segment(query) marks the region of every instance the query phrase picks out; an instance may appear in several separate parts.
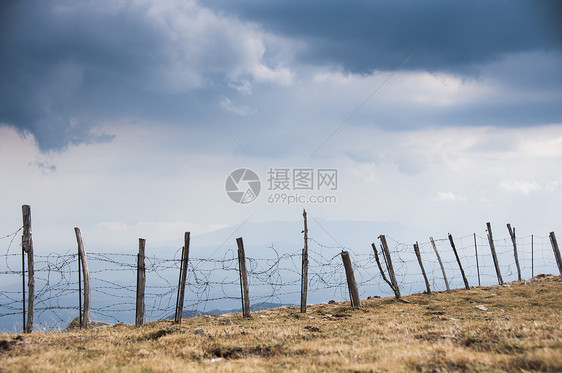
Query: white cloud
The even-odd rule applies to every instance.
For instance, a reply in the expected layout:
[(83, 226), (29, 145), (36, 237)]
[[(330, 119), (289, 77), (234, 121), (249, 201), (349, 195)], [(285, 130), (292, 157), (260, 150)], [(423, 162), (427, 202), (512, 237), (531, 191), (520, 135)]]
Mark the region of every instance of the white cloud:
[(466, 197), (459, 195), (456, 194), (451, 191), (445, 191), (443, 192), (438, 192), (436, 197), (432, 200), (437, 201), (441, 201), (460, 202), (464, 202), (466, 201)]
[(535, 192), (544, 191), (552, 192), (558, 190), (560, 187), (560, 182), (552, 180), (548, 181), (541, 181), (543, 182), (524, 180), (504, 180), (499, 183), (499, 187), (504, 190), (510, 192), (519, 193), (524, 195), (528, 195)]
[[(285, 65), (278, 51), (286, 48), (284, 44), (292, 44), (289, 40), (274, 36), (265, 32), (255, 24), (243, 22), (235, 18), (216, 13), (194, 1), (169, 0), (169, 1), (150, 2), (138, 7), (145, 10), (149, 25), (158, 31), (163, 41), (162, 50), (165, 56), (161, 56), (164, 63), (175, 77), (193, 87), (205, 85), (205, 74), (225, 74), (232, 83), (244, 90), (249, 90), (249, 84), (238, 85), (240, 81), (245, 82), (250, 78), (254, 81), (286, 85), (291, 84), (295, 74)], [(270, 65), (264, 61), (266, 51), (271, 56), (280, 56)]]
[(256, 114), (257, 112), (256, 110), (244, 105), (236, 105), (227, 97), (223, 96), (220, 101), (220, 105), (223, 109), (233, 113), (240, 116), (247, 116), (252, 114)]
[(250, 81), (242, 79), (244, 80), (242, 80), (238, 82), (229, 82), (229, 87), (233, 88), (242, 94), (247, 95), (251, 94), (252, 92), (252, 85)]

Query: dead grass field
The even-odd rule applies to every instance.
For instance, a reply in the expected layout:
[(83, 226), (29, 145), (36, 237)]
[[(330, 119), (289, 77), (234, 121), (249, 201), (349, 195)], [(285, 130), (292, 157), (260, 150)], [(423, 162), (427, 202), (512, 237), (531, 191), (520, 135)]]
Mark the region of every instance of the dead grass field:
[[(252, 319), (242, 319), (240, 313), (184, 319), (180, 326), (166, 320), (146, 323), (142, 328), (121, 324), (106, 328), (83, 331), (34, 333), (30, 335), (0, 334), (0, 372), (174, 372), (197, 371), (236, 372), (242, 371), (263, 372), (309, 371), (364, 372), (378, 371), (401, 372), (492, 372), (501, 371), (522, 372), (541, 371), (562, 372), (562, 278), (558, 276), (539, 276), (532, 280), (496, 286), (427, 294), (418, 294), (404, 297), (409, 303), (398, 302), (392, 298), (363, 299), (363, 309), (351, 309), (348, 302), (312, 305), (307, 314), (300, 314), (297, 307), (284, 307), (279, 309), (254, 312)], [(488, 309), (484, 310), (474, 307), (481, 305)]]

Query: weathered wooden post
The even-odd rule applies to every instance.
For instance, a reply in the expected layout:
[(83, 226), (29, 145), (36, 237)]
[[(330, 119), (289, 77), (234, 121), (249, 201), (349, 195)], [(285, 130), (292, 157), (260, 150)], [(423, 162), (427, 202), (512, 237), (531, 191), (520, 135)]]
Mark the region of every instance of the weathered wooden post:
[(503, 286), (503, 281), (497, 257), (492, 233), (491, 224), (490, 222), (487, 222), (488, 239), (492, 255), (495, 268), (499, 284)]
[(400, 292), (394, 271), (390, 254), (385, 235), (380, 235), (379, 237), (383, 250), (384, 257), (386, 261), (387, 270), (388, 270), (391, 282), (394, 284), (393, 289), (395, 293), (396, 298), (399, 299), (401, 298)]
[(77, 241), (78, 249), (82, 267), (82, 272), (84, 280), (84, 300), (82, 316), (82, 323), (81, 327), (85, 328), (89, 328), (90, 318), (90, 304), (91, 298), (90, 277), (90, 273), (85, 249), (80, 229), (76, 227), (74, 228)]
[(478, 253), (477, 243), (476, 238), (476, 234), (474, 233), (473, 235), (474, 239), (475, 253), (477, 270), (478, 280), (478, 285), (481, 286), (481, 282), (479, 266)]
[(514, 254), (515, 262), (518, 274), (518, 281), (521, 281), (522, 277), (521, 276), (521, 271), (519, 263), (518, 256), (516, 240), (515, 227), (512, 228), (510, 224), (508, 222), (507, 226), (512, 242), (514, 250)]
[(249, 288), (248, 275), (246, 267), (246, 261), (243, 241), (242, 237), (236, 238), (238, 249), (238, 256), (240, 275), (241, 292), (242, 302), (242, 309), (243, 317), (247, 318), (251, 317), (250, 307)]
[(181, 323), (183, 312), (184, 298), (187, 274), (189, 254), (190, 236), (190, 232), (185, 232), (184, 237), (184, 245), (182, 248), (182, 254), (180, 266), (180, 275), (178, 287), (178, 291), (176, 308), (175, 321), (177, 323)]
[(463, 280), (465, 287), (466, 290), (470, 289), (470, 287), (464, 272), (461, 262), (454, 243), (453, 238), (451, 234), (448, 234), (448, 237), (455, 256), (459, 266)]
[(176, 298), (176, 302), (174, 318), (174, 322), (177, 323), (181, 323), (181, 314), (178, 314), (178, 311), (180, 303), (180, 296), (182, 284), (183, 265), (185, 253), (185, 246), (182, 246), (181, 251), (180, 265), (180, 269), (178, 278), (178, 282)]
[(380, 261), (375, 243), (371, 243), (374, 253), (376, 262), (380, 272), (383, 279), (391, 288), (395, 294), (395, 299), (400, 299), (400, 293), (398, 287), (393, 284), (387, 277), (380, 262)]
[(304, 246), (302, 254), (302, 267), (301, 290), (301, 298), (300, 313), (306, 313), (307, 309), (307, 297), (308, 275), (308, 236), (307, 219), (307, 215), (306, 210), (303, 209), (304, 227), (303, 234), (304, 232)]
[(77, 257), (78, 271), (78, 281), (79, 309), (79, 328), (82, 329), (83, 322), (82, 303), (82, 289), (81, 268), (81, 258), (80, 249), (78, 249)]
[(146, 280), (145, 273), (145, 239), (139, 238), (139, 251), (137, 259), (137, 278), (136, 301), (136, 308), (135, 325), (139, 326), (143, 325), (144, 320), (145, 306), (145, 302), (144, 298), (145, 294), (145, 284)]
[(561, 256), (557, 242), (556, 237), (554, 232), (550, 232), (550, 235), (549, 235), (554, 254), (559, 270), (560, 275), (562, 275), (562, 260)]
[(417, 242), (413, 245), (414, 247), (414, 251), (416, 255), (419, 264), (425, 281), (426, 289), (427, 294), (431, 294), (430, 284), (429, 283), (423, 264), (421, 257), (421, 254), (419, 248), (418, 242), (416, 241)]
[(25, 285), (25, 251), (22, 244), (22, 299), (22, 329), (25, 333), (26, 317), (26, 306)]
[(354, 275), (353, 269), (350, 257), (348, 251), (342, 251), (341, 255), (345, 270), (349, 293), (350, 294), (351, 306), (354, 308), (361, 308), (361, 303), (356, 281)]
[[(28, 263), (28, 296), (27, 319), (25, 323), (24, 330), (27, 333), (31, 333), (33, 330), (34, 306), (34, 290), (35, 286), (34, 275), (34, 259), (31, 220), (31, 209), (29, 205), (22, 205), (23, 224), (22, 249), (27, 255)], [(24, 316), (25, 314), (25, 307), (24, 309)]]
[(439, 263), (443, 276), (445, 284), (448, 293), (450, 290), (449, 284), (448, 282), (443, 264), (440, 256), (435, 243), (433, 237), (431, 237), (429, 238)]

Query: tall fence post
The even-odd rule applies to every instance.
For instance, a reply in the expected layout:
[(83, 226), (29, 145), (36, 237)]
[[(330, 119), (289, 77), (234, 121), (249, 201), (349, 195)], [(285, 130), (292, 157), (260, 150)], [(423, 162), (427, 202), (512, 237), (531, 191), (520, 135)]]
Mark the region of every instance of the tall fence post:
[(248, 275), (246, 267), (246, 261), (243, 241), (242, 237), (236, 239), (238, 250), (238, 256), (240, 275), (241, 292), (242, 302), (242, 309), (243, 317), (247, 318), (251, 317), (250, 309), (249, 288)]
[(395, 294), (396, 299), (400, 299), (400, 294), (399, 289), (395, 286), (393, 282), (387, 278), (384, 271), (379, 258), (376, 246), (373, 242), (371, 245), (373, 249), (375, 257), (376, 262), (380, 272), (383, 279), (391, 288)]
[(137, 259), (137, 278), (136, 301), (136, 306), (135, 325), (139, 326), (143, 325), (144, 320), (145, 306), (145, 284), (146, 280), (145, 273), (145, 246), (146, 240), (139, 237), (139, 251)]
[(414, 247), (414, 251), (416, 255), (419, 264), (425, 281), (426, 289), (427, 294), (431, 294), (430, 284), (429, 283), (423, 264), (421, 257), (421, 254), (419, 248), (418, 242), (416, 241), (417, 242), (413, 245)]
[(497, 256), (493, 239), (492, 231), (490, 221), (485, 224), (487, 225), (488, 237), (490, 247), (492, 254), (494, 264), (499, 284), (503, 286), (503, 279), (501, 273)]
[(521, 276), (521, 271), (519, 263), (518, 256), (516, 241), (515, 227), (512, 228), (510, 224), (508, 222), (507, 226), (512, 242), (514, 250), (514, 254), (515, 262), (518, 274), (518, 281), (521, 281), (522, 277)]
[(464, 272), (460, 259), (454, 243), (453, 238), (451, 234), (448, 234), (448, 237), (455, 256), (460, 269), (464, 284), (465, 285), (465, 289), (470, 289), (470, 287)]
[(356, 281), (354, 275), (353, 269), (349, 253), (346, 251), (341, 251), (341, 257), (344, 265), (348, 287), (351, 303), (352, 308), (361, 308), (361, 303)]
[(301, 298), (300, 313), (306, 313), (307, 309), (307, 298), (308, 276), (308, 236), (307, 219), (307, 215), (306, 210), (303, 209), (304, 229), (303, 231), (304, 235), (304, 246), (302, 254), (302, 267), (301, 290)]
[(25, 333), (26, 317), (26, 305), (25, 286), (25, 250), (22, 244), (22, 312), (22, 329)]
[(180, 269), (178, 278), (178, 282), (176, 299), (176, 303), (174, 317), (174, 322), (176, 323), (180, 323), (181, 321), (181, 315), (178, 315), (178, 310), (180, 302), (180, 297), (182, 281), (183, 265), (185, 253), (185, 246), (182, 246), (181, 251), (180, 265)]
[(473, 234), (474, 240), (475, 252), (476, 262), (478, 281), (478, 286), (481, 286), (481, 282), (479, 264), (478, 255), (478, 251), (476, 237), (476, 233)]
[(448, 293), (450, 290), (450, 289), (446, 274), (445, 269), (438, 251), (435, 243), (433, 237), (431, 237), (429, 238), (439, 263), (443, 276), (443, 277), (447, 291)]
[(83, 323), (82, 302), (82, 288), (81, 267), (81, 255), (80, 250), (78, 247), (77, 255), (78, 261), (77, 259), (78, 265), (78, 283), (79, 309), (78, 307), (79, 313), (79, 328), (82, 329)]
[(177, 301), (176, 305), (175, 322), (179, 324), (181, 322), (183, 314), (183, 310), (185, 290), (187, 275), (188, 264), (189, 260), (190, 232), (185, 232), (184, 237), (184, 245), (182, 248), (182, 254), (180, 266), (180, 274), (178, 288)]
[(549, 235), (554, 254), (558, 267), (560, 274), (561, 276), (562, 274), (562, 260), (561, 256), (557, 242), (556, 237), (554, 232), (550, 232), (550, 235)]
[(389, 249), (387, 243), (385, 235), (380, 235), (379, 237), (383, 249), (384, 257), (386, 261), (387, 269), (389, 273), (390, 279), (394, 286), (393, 289), (395, 293), (396, 298), (400, 300), (401, 296), (400, 292), (394, 271), (391, 257)]
[(82, 319), (82, 323), (81, 327), (85, 328), (89, 328), (90, 318), (90, 304), (91, 298), (90, 277), (90, 273), (85, 249), (80, 229), (76, 227), (74, 228), (78, 247), (79, 255), (82, 267), (82, 271), (84, 284), (84, 297)]
[[(27, 319), (25, 322), (25, 304), (24, 307), (24, 331), (27, 333), (31, 333), (33, 329), (34, 307), (34, 291), (35, 287), (34, 272), (34, 262), (33, 247), (31, 221), (31, 207), (28, 205), (23, 205), (22, 208), (23, 224), (22, 247), (23, 252), (27, 254), (28, 264), (28, 296)], [(24, 295), (24, 305), (25, 303), (25, 293)], [(23, 259), (21, 263), (25, 263)], [(24, 275), (24, 282), (25, 280), (25, 273)]]

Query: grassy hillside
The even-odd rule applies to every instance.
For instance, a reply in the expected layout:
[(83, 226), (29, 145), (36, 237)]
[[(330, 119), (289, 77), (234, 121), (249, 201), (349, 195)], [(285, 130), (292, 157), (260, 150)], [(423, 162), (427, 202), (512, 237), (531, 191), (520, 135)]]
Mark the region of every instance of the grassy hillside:
[(385, 298), (363, 300), (363, 309), (350, 309), (349, 302), (309, 306), (308, 314), (300, 314), (295, 306), (255, 312), (251, 319), (242, 319), (240, 313), (184, 319), (180, 326), (166, 320), (148, 323), (140, 328), (123, 324), (85, 331), (37, 333), (30, 335), (0, 334), (0, 372), (23, 371), (52, 372), (108, 372), (115, 371), (138, 372), (229, 371), (331, 371), (354, 372), (385, 371), (425, 371), (429, 372), (462, 371), (486, 372), (501, 371), (562, 371), (562, 279), (558, 276), (539, 276), (532, 280), (497, 286), (406, 296), (407, 303)]

